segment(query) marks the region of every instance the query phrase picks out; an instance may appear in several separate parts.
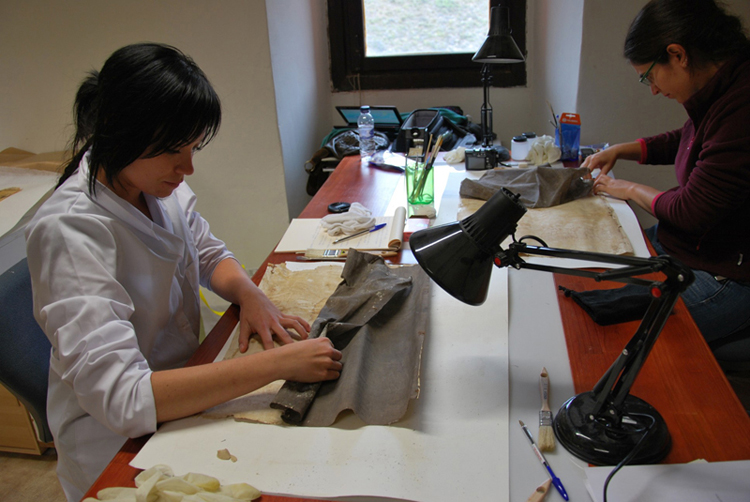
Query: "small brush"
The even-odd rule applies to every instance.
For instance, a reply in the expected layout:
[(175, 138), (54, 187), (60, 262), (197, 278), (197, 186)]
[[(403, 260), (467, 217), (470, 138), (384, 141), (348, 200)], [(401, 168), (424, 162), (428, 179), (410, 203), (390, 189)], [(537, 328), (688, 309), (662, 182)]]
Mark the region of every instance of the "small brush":
[(552, 413), (549, 407), (549, 379), (547, 370), (543, 367), (540, 377), (540, 389), (542, 404), (541, 410), (539, 413), (539, 432), (537, 440), (538, 446), (541, 451), (552, 451), (555, 447), (555, 442), (554, 433), (552, 427)]

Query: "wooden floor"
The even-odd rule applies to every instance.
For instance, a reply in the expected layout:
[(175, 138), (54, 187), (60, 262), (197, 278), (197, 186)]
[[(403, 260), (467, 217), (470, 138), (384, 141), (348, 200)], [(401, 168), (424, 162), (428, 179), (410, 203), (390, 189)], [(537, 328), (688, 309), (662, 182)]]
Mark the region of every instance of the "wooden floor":
[(57, 456), (54, 449), (50, 449), (40, 456), (0, 452), (0, 500), (11, 502), (65, 502), (65, 497), (56, 475)]

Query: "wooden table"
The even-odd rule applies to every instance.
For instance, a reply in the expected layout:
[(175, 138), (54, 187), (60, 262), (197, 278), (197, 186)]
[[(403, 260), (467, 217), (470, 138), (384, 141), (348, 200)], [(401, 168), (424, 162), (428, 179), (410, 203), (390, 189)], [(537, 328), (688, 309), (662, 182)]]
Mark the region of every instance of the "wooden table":
[[(656, 407), (665, 419), (673, 438), (673, 447), (664, 463), (679, 463), (701, 458), (711, 461), (750, 459), (750, 419), (715, 360), (684, 305), (680, 300), (632, 388), (632, 393)], [(559, 305), (576, 393), (590, 390), (620, 352), (635, 331), (637, 322), (605, 327), (597, 325), (570, 299), (559, 296)], [(360, 166), (357, 156), (342, 161), (300, 216), (304, 218), (318, 218), (326, 216), (328, 204), (338, 201), (358, 201), (377, 214), (384, 214), (401, 177), (401, 173)], [(149, 436), (128, 440), (86, 495), (94, 497), (99, 489), (111, 486), (134, 486), (134, 477), (141, 471), (128, 465), (147, 441)], [(218, 354), (238, 321), (238, 307), (230, 306), (187, 365), (211, 363)], [(555, 274), (555, 284), (578, 290), (612, 287), (592, 280)], [(295, 259), (295, 255), (272, 253), (252, 278), (258, 284), (268, 263), (280, 263)], [(389, 260), (395, 263), (415, 263), (413, 256), (408, 250)], [(263, 495), (262, 501), (290, 502), (309, 499)]]

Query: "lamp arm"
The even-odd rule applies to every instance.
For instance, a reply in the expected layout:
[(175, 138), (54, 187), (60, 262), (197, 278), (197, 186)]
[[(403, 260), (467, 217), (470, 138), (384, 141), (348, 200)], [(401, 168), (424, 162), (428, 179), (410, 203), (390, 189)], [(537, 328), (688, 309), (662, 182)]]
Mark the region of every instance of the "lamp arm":
[[(500, 267), (509, 266), (519, 269), (530, 269), (591, 278), (597, 281), (605, 280), (650, 286), (653, 298), (636, 332), (618, 357), (601, 378), (592, 391), (595, 399), (594, 417), (618, 424), (622, 417), (623, 404), (635, 380), (667, 320), (679, 296), (692, 282), (694, 278), (692, 270), (673, 258), (664, 255), (645, 258), (533, 246), (520, 242), (512, 242), (506, 251), (500, 250), (495, 257), (495, 265)], [(621, 268), (600, 272), (590, 270), (531, 264), (520, 258), (519, 253), (534, 255), (559, 257), (603, 263), (625, 265)], [(636, 276), (655, 272), (663, 273), (667, 278), (663, 281), (642, 280)]]
[(594, 414), (599, 417), (604, 416), (617, 422), (621, 419), (622, 406), (635, 380), (667, 320), (679, 296), (679, 291), (671, 290), (665, 294), (652, 300), (643, 319), (636, 332), (626, 345), (622, 352), (593, 388), (596, 401)]
[(490, 101), (490, 89), (492, 81), (492, 76), (489, 64), (484, 63), (481, 72), (481, 81), (483, 85), (483, 102), (481, 110), (482, 140), (482, 147), (487, 148), (493, 145), (493, 110)]

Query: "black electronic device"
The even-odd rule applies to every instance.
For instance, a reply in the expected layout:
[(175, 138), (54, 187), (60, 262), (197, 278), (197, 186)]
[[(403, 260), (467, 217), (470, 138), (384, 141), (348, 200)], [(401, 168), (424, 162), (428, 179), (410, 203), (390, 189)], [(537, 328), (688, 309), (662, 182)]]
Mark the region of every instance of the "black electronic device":
[[(375, 129), (385, 134), (392, 142), (396, 137), (403, 122), (401, 115), (395, 106), (390, 106), (370, 105), (370, 112), (375, 122)], [(357, 128), (357, 120), (361, 112), (359, 106), (336, 106), (336, 109), (345, 122), (345, 127), (353, 128)]]
[(487, 148), (483, 147), (465, 150), (465, 166), (466, 170), (486, 170), (495, 168), (502, 162), (507, 161), (510, 157), (509, 152), (504, 147), (498, 146), (494, 146)]

